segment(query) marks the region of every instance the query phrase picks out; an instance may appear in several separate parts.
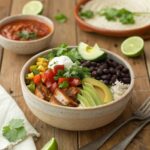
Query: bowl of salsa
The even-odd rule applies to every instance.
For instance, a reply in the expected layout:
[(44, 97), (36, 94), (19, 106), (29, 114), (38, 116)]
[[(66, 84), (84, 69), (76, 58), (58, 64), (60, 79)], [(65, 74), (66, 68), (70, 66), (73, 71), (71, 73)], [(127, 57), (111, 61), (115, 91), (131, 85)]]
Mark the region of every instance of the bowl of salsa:
[(15, 16), (11, 16), (1, 20), (0, 23), (0, 43), (2, 47), (9, 50), (19, 54), (30, 54), (35, 53), (48, 47), (50, 42), (51, 36), (54, 30), (54, 26), (52, 21), (48, 18), (44, 16), (30, 15), (17, 15)]

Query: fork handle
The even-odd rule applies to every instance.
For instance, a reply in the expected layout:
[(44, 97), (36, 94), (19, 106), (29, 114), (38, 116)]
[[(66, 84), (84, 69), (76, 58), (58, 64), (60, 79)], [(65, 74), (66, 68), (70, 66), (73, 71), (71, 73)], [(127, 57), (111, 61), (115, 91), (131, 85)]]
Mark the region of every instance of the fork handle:
[(122, 123), (118, 126), (112, 130), (107, 134), (105, 134), (105, 135), (90, 143), (80, 148), (79, 150), (98, 150), (110, 137), (118, 131), (118, 130), (129, 122), (136, 119), (135, 117), (130, 117), (130, 118)]
[(142, 129), (142, 127), (143, 129), (145, 125), (146, 126), (150, 121), (150, 119), (148, 119), (145, 121), (137, 128), (129, 135), (122, 141), (118, 144), (114, 146), (111, 150), (125, 150), (129, 144), (133, 139)]

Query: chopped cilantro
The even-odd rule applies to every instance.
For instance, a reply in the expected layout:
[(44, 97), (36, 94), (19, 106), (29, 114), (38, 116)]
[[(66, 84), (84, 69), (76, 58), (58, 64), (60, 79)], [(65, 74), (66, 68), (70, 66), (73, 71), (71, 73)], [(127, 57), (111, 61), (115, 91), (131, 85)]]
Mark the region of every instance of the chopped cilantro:
[(19, 38), (26, 40), (30, 40), (31, 39), (32, 40), (37, 39), (37, 34), (34, 32), (29, 32), (24, 30), (19, 32), (18, 33)]
[(67, 81), (63, 81), (63, 82), (59, 84), (59, 88), (65, 88), (69, 87), (69, 83)]
[(83, 19), (89, 19), (94, 17), (94, 15), (93, 11), (89, 10), (85, 10), (87, 11), (81, 11), (79, 12), (79, 16)]
[(104, 8), (106, 9), (102, 9), (99, 13), (99, 15), (104, 16), (105, 16), (106, 19), (110, 21), (115, 21), (119, 20), (122, 24), (134, 24), (135, 22), (134, 17), (134, 13), (133, 13), (130, 11), (124, 8), (119, 9), (113, 8)]
[(11, 142), (15, 142), (19, 140), (23, 139), (27, 136), (27, 132), (24, 126), (24, 121), (21, 119), (13, 119), (7, 124), (9, 125), (4, 126), (3, 129), (3, 135), (7, 140)]
[(68, 19), (64, 14), (60, 13), (61, 14), (57, 14), (55, 17), (56, 21), (60, 22), (58, 23), (63, 23), (67, 21)]

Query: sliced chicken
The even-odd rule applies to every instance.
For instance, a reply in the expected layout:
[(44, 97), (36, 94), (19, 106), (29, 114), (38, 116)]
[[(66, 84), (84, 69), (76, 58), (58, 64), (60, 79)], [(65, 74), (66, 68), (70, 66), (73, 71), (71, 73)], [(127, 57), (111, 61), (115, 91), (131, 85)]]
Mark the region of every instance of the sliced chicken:
[(53, 95), (50, 99), (50, 103), (54, 104), (55, 105), (62, 105)]
[(78, 105), (78, 103), (77, 103), (64, 92), (60, 89), (58, 88), (57, 88), (54, 93), (54, 96), (57, 100), (58, 101), (63, 105), (68, 106), (77, 107)]
[(80, 94), (80, 89), (77, 87), (70, 87), (64, 91), (68, 96), (74, 98), (74, 100), (79, 92)]
[(39, 97), (48, 101), (49, 101), (51, 96), (49, 90), (46, 88), (47, 87), (42, 84), (41, 84), (37, 86), (35, 90), (35, 95)]

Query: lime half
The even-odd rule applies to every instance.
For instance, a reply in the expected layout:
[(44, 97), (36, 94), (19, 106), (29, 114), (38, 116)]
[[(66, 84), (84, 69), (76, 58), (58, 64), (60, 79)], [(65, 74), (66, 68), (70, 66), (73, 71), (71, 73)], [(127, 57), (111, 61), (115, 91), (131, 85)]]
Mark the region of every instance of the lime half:
[(131, 57), (135, 57), (141, 55), (144, 49), (144, 42), (142, 38), (138, 36), (134, 36), (132, 37), (127, 38), (124, 42), (123, 40), (123, 43), (121, 45), (121, 50), (124, 55)]
[(58, 147), (57, 142), (55, 138), (51, 138), (49, 142), (45, 144), (43, 148), (40, 150), (58, 150)]
[(22, 14), (26, 14), (37, 15), (42, 13), (43, 9), (43, 5), (40, 1), (36, 0), (35, 1), (31, 1), (25, 4), (22, 11)]

